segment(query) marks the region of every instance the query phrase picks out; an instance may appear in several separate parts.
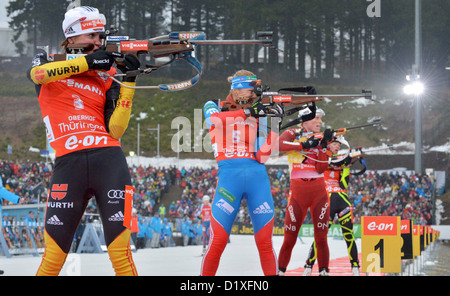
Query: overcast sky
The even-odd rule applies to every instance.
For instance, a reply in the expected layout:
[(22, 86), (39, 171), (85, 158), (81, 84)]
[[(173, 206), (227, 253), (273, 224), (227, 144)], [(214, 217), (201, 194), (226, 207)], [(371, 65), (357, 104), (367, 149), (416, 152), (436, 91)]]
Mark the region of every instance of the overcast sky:
[(6, 7), (9, 1), (10, 0), (0, 0), (0, 27), (7, 27), (8, 25), (7, 23), (8, 19), (6, 15)]

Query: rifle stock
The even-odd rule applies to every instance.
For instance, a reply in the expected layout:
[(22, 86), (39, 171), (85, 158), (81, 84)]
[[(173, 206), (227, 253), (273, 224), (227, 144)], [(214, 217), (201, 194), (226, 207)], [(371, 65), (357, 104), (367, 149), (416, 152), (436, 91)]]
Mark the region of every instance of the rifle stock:
[[(299, 141), (302, 142), (306, 141), (309, 138), (313, 136), (314, 136), (315, 139), (322, 139), (323, 137), (323, 132), (319, 133), (311, 133), (307, 134), (304, 136), (299, 138)], [(333, 130), (332, 129), (333, 136), (334, 138), (338, 136), (343, 135), (347, 133), (347, 129), (345, 128), (341, 128), (343, 129)]]
[(283, 103), (287, 105), (301, 105), (309, 103), (322, 101), (322, 97), (317, 95), (307, 95), (285, 94), (281, 94), (277, 93), (271, 94), (267, 94), (263, 93), (261, 97), (261, 102), (264, 104), (272, 104), (274, 103), (279, 104)]
[(136, 56), (143, 54), (150, 54), (154, 58), (159, 58), (182, 53), (195, 51), (193, 45), (187, 42), (175, 41), (167, 39), (158, 39), (156, 40), (152, 40), (146, 41), (142, 40), (120, 41), (120, 43), (112, 43), (106, 45), (106, 51), (113, 51), (120, 52), (126, 54), (132, 54)]
[[(264, 93), (261, 96), (261, 103), (268, 107), (272, 107), (276, 104), (295, 105), (303, 105), (314, 102), (322, 101), (322, 98), (314, 95), (287, 95), (275, 93), (268, 94)], [(222, 101), (222, 108), (225, 108), (230, 111), (234, 111), (242, 109), (244, 106), (228, 101)]]
[(82, 55), (84, 51), (88, 51), (93, 49), (95, 45), (91, 44), (79, 44), (73, 45), (75, 44), (70, 44), (68, 45), (67, 46), (67, 53), (61, 54), (54, 54), (53, 57), (53, 61), (63, 61), (67, 59), (67, 54), (80, 55)]

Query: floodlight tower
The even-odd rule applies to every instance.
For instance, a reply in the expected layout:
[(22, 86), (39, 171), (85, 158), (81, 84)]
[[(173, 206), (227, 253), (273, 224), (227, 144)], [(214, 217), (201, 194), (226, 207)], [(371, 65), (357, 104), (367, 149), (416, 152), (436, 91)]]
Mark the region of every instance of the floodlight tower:
[(407, 75), (406, 78), (408, 80), (409, 84), (404, 87), (405, 94), (414, 95), (415, 99), (415, 163), (414, 165), (416, 174), (421, 174), (422, 172), (422, 116), (421, 95), (424, 91), (424, 84), (420, 81), (421, 65), (421, 0), (415, 0), (415, 62), (413, 66), (411, 75)]

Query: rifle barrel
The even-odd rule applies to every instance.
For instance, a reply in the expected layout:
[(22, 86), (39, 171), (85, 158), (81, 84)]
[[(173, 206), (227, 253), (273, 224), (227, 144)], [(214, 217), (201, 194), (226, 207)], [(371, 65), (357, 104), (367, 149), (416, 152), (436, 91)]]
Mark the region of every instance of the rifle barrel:
[[(303, 95), (295, 94), (291, 94), (292, 97), (312, 98), (359, 98), (363, 97), (366, 98), (369, 96), (362, 94), (328, 94), (330, 95), (322, 94), (323, 95), (315, 94), (307, 94)], [(287, 95), (289, 94), (281, 93), (279, 94), (269, 94), (272, 95)], [(264, 92), (263, 95), (265, 95)]]
[(329, 98), (359, 98), (363, 97), (365, 98), (370, 96), (363, 94), (332, 94), (330, 95), (319, 95), (320, 97)]
[(347, 130), (359, 128), (371, 126), (374, 126), (380, 124), (381, 121), (377, 120), (372, 123), (370, 123), (354, 126), (345, 128), (347, 129)]
[(189, 40), (190, 43), (195, 44), (211, 44), (216, 45), (225, 44), (223, 45), (230, 44), (265, 44), (270, 45), (272, 44), (272, 40)]

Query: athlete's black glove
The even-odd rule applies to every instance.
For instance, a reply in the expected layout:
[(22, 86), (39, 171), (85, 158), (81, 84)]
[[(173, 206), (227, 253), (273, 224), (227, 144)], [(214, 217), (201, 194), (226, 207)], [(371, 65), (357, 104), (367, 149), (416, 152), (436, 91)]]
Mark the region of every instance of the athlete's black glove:
[(312, 136), (309, 138), (304, 142), (302, 142), (302, 148), (305, 149), (309, 149), (317, 147), (319, 144), (320, 140), (316, 138), (313, 136)]
[(114, 62), (114, 55), (112, 52), (108, 52), (101, 49), (99, 49), (93, 53), (85, 56), (89, 69), (94, 70), (103, 70), (108, 71), (112, 66)]
[(325, 130), (323, 134), (323, 137), (320, 143), (321, 147), (326, 149), (329, 142), (331, 142), (333, 138), (333, 132), (329, 128)]
[(117, 68), (123, 73), (127, 75), (123, 77), (123, 81), (130, 82), (134, 82), (136, 81), (136, 77), (140, 74), (139, 67), (140, 67), (140, 63), (139, 59), (135, 56), (131, 54), (128, 54), (123, 57), (123, 61), (117, 64)]
[(248, 117), (249, 115), (255, 118), (263, 117), (267, 116), (267, 112), (268, 112), (267, 108), (260, 102), (259, 101), (255, 103), (250, 107), (244, 110), (244, 112)]

